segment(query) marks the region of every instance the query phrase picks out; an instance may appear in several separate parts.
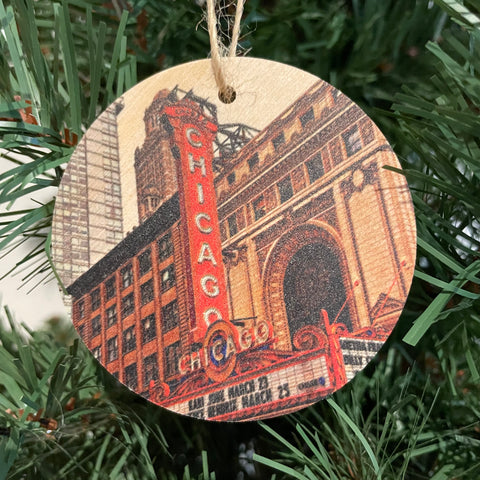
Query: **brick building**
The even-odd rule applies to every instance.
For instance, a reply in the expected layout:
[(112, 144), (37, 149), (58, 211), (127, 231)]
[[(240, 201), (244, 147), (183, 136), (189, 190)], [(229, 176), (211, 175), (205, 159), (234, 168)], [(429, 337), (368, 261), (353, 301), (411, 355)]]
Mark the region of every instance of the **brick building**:
[(150, 106), (146, 109), (144, 117), (146, 138), (141, 148), (136, 148), (134, 164), (138, 196), (138, 207), (140, 223), (145, 221), (156, 209), (176, 192), (177, 187), (175, 160), (170, 150), (170, 134), (163, 115), (163, 106), (176, 100), (176, 94), (167, 90), (161, 90), (154, 98)]
[[(228, 305), (228, 321), (239, 332), (253, 332), (257, 339), (265, 338), (260, 346), (249, 340), (256, 353), (249, 356), (248, 347), (227, 381), (229, 404), (204, 412), (204, 400), (195, 400), (197, 392), (216, 393), (199, 354), (201, 346), (192, 341), (191, 306), (188, 281), (189, 267), (176, 171), (178, 152), (173, 144), (169, 107), (189, 109), (198, 117), (216, 124), (215, 107), (191, 95), (179, 96), (178, 92), (160, 91), (144, 114), (146, 139), (134, 155), (140, 225), (67, 288), (73, 299), (73, 321), (84, 341), (106, 368), (125, 384), (150, 399), (182, 413), (218, 419), (259, 417), (273, 410), (269, 403), (286, 412), (295, 405), (308, 404), (341, 385), (328, 358), (334, 349), (328, 341), (334, 330), (343, 336), (335, 349), (348, 348), (347, 337), (367, 346), (358, 368), (343, 357), (344, 369), (349, 378), (374, 356), (381, 343), (370, 339), (383, 340), (392, 329), (403, 307), (413, 270), (415, 230), (408, 191), (402, 177), (383, 169), (385, 165), (397, 166), (396, 159), (381, 133), (355, 104), (321, 80), (232, 157), (223, 160), (214, 177)], [(278, 376), (278, 396), (269, 389), (257, 390), (255, 400), (236, 403), (235, 392), (241, 395), (262, 372), (269, 372), (270, 383)], [(307, 387), (314, 377), (322, 379), (316, 390)], [(291, 384), (299, 391), (293, 396)]]

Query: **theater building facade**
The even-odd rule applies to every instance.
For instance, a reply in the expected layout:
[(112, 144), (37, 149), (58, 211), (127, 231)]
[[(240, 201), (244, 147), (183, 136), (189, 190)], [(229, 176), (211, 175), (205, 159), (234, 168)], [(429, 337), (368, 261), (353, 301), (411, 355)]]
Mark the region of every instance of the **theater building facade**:
[[(191, 94), (160, 90), (144, 114), (146, 138), (134, 155), (140, 225), (70, 285), (73, 322), (92, 353), (118, 379), (147, 398), (180, 413), (218, 420), (240, 420), (258, 418), (308, 405), (343, 385), (375, 355), (398, 319), (408, 291), (414, 265), (414, 230), (408, 189), (401, 176), (383, 167), (399, 165), (381, 133), (357, 106), (332, 87), (321, 80), (235, 154), (218, 161), (213, 144), (217, 129), (215, 108)], [(198, 175), (190, 185), (187, 174)], [(197, 245), (190, 237), (199, 235)]]

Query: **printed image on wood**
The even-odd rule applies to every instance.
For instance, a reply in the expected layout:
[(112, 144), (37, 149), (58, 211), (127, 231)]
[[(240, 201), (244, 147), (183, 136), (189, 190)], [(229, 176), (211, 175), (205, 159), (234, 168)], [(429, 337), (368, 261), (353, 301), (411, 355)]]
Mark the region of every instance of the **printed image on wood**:
[(383, 135), (359, 107), (329, 84), (297, 69), (265, 60), (235, 58), (226, 66), (238, 97), (228, 106), (219, 100), (209, 60), (182, 65), (148, 79), (121, 97), (96, 120), (79, 144), (67, 168), (58, 193), (53, 226), (53, 256), (59, 274), (70, 296), (73, 324), (97, 360), (120, 381), (154, 403), (191, 417), (220, 421), (240, 421), (265, 418), (298, 410), (340, 389), (375, 356), (394, 327), (406, 299), (414, 270), (416, 231), (410, 195), (404, 176), (383, 167), (400, 165)]

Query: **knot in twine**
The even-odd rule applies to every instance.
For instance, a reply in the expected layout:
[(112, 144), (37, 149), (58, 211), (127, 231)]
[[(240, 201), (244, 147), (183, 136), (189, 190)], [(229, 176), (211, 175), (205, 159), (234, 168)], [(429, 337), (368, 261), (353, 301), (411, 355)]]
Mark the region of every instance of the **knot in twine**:
[(211, 49), (211, 57), (214, 76), (218, 87), (220, 100), (225, 103), (232, 103), (236, 97), (236, 93), (233, 87), (228, 85), (223, 67), (221, 62), (221, 58), (226, 56), (235, 58), (237, 49), (240, 30), (240, 24), (243, 13), (244, 4), (245, 0), (237, 0), (237, 3), (233, 28), (231, 38), (231, 42), (228, 51), (228, 55), (226, 55), (227, 49), (217, 35), (218, 21), (215, 9), (215, 0), (207, 0), (207, 20)]

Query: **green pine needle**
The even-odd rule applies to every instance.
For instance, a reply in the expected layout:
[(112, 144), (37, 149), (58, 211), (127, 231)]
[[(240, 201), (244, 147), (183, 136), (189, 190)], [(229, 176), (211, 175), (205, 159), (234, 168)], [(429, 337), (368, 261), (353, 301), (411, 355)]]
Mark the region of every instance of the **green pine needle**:
[[(44, 245), (50, 228), (54, 204), (53, 200), (25, 214), (14, 206), (18, 201), (51, 187), (58, 187), (64, 169), (74, 149), (66, 142), (75, 135), (80, 138), (99, 112), (99, 108), (104, 108), (136, 82), (135, 63), (127, 52), (125, 32), (128, 18), (127, 12), (123, 13), (118, 23), (93, 20), (91, 3), (27, 2), (16, 0), (8, 8), (0, 1), (0, 16), (4, 34), (0, 36), (0, 45), (7, 61), (0, 62), (0, 77), (6, 80), (0, 87), (0, 127), (2, 158), (15, 166), (0, 175), (0, 203), (4, 203), (9, 211), (0, 213), (0, 220), (6, 219), (4, 228), (0, 228), (0, 249), (5, 248), (20, 237), (42, 238), (18, 264), (24, 265), (40, 245)], [(55, 42), (47, 40), (55, 25)], [(89, 46), (85, 51), (80, 48), (86, 38)], [(109, 11), (95, 8), (105, 15)], [(18, 218), (10, 221), (12, 214)]]

